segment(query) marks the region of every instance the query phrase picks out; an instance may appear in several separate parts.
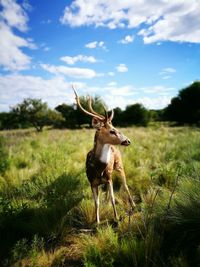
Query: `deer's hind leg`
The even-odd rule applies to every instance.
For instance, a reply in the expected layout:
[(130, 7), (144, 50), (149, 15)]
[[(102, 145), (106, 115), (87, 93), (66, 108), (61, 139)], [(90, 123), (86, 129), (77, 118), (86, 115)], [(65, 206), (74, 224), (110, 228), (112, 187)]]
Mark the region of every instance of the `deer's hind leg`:
[(109, 180), (108, 182), (108, 186), (109, 190), (111, 203), (113, 208), (115, 220), (118, 220), (117, 209), (116, 211), (115, 199), (114, 195), (113, 186), (112, 180)]

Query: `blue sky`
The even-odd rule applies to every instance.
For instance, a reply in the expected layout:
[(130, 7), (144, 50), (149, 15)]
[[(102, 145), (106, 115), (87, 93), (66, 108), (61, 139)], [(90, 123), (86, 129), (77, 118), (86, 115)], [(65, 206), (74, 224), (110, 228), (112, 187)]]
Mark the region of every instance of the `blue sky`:
[(169, 103), (171, 98), (177, 95), (178, 91), (200, 78), (200, 0), (168, 0), (159, 0), (155, 1), (143, 0), (79, 0), (67, 1), (61, 0), (57, 1), (43, 0), (0, 0), (0, 111), (7, 111), (26, 97), (39, 98), (45, 101), (53, 108), (62, 103), (72, 104), (74, 100), (71, 84), (75, 85), (80, 95), (100, 95), (110, 109), (118, 106), (123, 108), (127, 105), (139, 102), (148, 108), (157, 109), (165, 107)]

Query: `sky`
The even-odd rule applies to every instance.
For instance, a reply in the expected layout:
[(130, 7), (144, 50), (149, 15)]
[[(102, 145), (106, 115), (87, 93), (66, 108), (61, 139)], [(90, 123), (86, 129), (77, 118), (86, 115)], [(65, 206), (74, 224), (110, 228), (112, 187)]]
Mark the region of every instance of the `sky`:
[(40, 98), (53, 108), (62, 103), (71, 104), (75, 102), (71, 85), (73, 84), (80, 95), (100, 96), (109, 108), (119, 107), (123, 109), (128, 105), (139, 103), (150, 109), (160, 109), (166, 107), (170, 102), (171, 98), (177, 96), (178, 92), (200, 78), (200, 0), (71, 0), (61, 0), (57, 1), (45, 0), (0, 0), (0, 112), (9, 110), (25, 98)]

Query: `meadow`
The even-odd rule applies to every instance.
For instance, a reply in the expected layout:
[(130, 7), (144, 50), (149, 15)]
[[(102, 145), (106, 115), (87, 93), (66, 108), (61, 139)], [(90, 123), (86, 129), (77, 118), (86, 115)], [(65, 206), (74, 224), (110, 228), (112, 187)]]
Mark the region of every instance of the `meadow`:
[(126, 196), (121, 187), (120, 176), (114, 175), (114, 186), (117, 210), (120, 216), (120, 220), (117, 226), (113, 223), (113, 214), (111, 204), (105, 201), (105, 191), (101, 190), (100, 216), (101, 224), (97, 227), (95, 221), (94, 206), (90, 186), (85, 174), (85, 161), (86, 155), (93, 145), (94, 129), (70, 130), (45, 129), (42, 133), (36, 133), (33, 129), (5, 131), (0, 132), (0, 250), (1, 266), (36, 266), (40, 267), (75, 266), (93, 267), (98, 266), (134, 266), (138, 267), (163, 266), (183, 267), (192, 266), (199, 266), (200, 260), (200, 132), (199, 128), (181, 127), (168, 127), (164, 125), (153, 125), (146, 128), (138, 127), (133, 127), (121, 129), (123, 133), (131, 139), (132, 143), (129, 147), (119, 147), (121, 152), (129, 188), (137, 206), (132, 215)]

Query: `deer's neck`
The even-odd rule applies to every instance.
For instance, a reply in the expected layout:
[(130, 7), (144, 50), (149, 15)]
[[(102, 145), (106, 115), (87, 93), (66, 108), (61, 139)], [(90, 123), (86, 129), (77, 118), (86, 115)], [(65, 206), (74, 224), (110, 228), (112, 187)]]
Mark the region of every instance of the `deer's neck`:
[(111, 145), (107, 144), (104, 144), (100, 142), (97, 138), (95, 138), (94, 145), (94, 149), (93, 149), (95, 157), (101, 161), (101, 162), (106, 164), (110, 161), (111, 155)]

